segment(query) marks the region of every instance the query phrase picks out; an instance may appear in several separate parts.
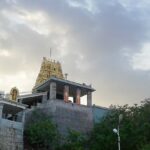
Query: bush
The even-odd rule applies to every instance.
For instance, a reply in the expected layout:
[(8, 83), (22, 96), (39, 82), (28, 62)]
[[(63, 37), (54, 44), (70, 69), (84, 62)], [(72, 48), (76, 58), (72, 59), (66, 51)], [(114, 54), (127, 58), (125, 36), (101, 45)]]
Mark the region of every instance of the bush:
[(85, 148), (84, 149), (85, 145), (85, 140), (86, 142), (85, 137), (86, 136), (84, 136), (80, 133), (74, 130), (69, 130), (68, 132), (68, 136), (66, 137), (64, 142), (66, 142), (61, 146), (60, 150), (84, 150)]
[(38, 150), (45, 149), (43, 150), (55, 149), (56, 145), (58, 145), (59, 141), (59, 135), (56, 127), (52, 122), (50, 118), (40, 111), (35, 111), (37, 112), (33, 112), (31, 116), (30, 122), (25, 131), (25, 138), (29, 145), (34, 149)]
[(148, 145), (143, 146), (142, 150), (150, 150), (150, 144), (146, 144)]

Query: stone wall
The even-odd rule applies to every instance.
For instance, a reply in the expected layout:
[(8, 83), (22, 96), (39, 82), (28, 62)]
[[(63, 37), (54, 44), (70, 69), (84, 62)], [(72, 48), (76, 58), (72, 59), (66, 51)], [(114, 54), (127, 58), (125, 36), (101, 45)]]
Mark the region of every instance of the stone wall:
[(40, 109), (41, 110), (48, 115), (52, 117), (53, 121), (55, 122), (58, 127), (58, 129), (60, 132), (60, 133), (64, 135), (67, 134), (69, 128), (70, 129), (75, 130), (80, 132), (82, 133), (86, 133), (90, 131), (93, 127), (93, 118), (92, 107), (82, 106), (84, 105), (79, 105), (71, 103), (66, 103), (62, 101), (58, 100), (50, 100), (43, 104), (40, 104), (36, 107), (31, 108), (33, 109), (27, 110), (26, 111), (26, 115), (25, 122), (28, 122), (28, 119), (30, 115), (33, 111), (34, 110)]
[(23, 150), (23, 124), (19, 122), (16, 122), (4, 119), (0, 119), (0, 150)]

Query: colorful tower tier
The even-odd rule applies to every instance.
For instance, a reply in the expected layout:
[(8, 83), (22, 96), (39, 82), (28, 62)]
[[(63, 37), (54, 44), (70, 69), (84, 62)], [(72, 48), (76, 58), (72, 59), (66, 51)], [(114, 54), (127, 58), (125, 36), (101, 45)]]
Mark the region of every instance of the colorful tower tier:
[(62, 70), (61, 65), (57, 60), (57, 62), (54, 60), (50, 60), (44, 57), (43, 58), (43, 62), (42, 62), (40, 71), (36, 80), (35, 87), (43, 83), (48, 79), (51, 77), (55, 77), (57, 78), (64, 79), (64, 78)]

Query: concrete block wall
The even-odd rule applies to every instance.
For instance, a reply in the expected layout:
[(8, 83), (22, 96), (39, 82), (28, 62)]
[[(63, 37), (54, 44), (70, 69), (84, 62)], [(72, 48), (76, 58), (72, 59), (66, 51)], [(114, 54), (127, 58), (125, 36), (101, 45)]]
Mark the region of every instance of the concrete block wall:
[(16, 122), (4, 119), (0, 119), (0, 150), (23, 150), (23, 124), (19, 122)]
[[(46, 113), (48, 115), (52, 117), (52, 119), (56, 124), (61, 134), (66, 135), (68, 131), (68, 129), (70, 129), (78, 131), (82, 133), (86, 133), (92, 130), (94, 121), (93, 122), (93, 118), (92, 107), (89, 107), (75, 104), (71, 103), (66, 103), (62, 101), (58, 100), (50, 100), (46, 102), (48, 103), (44, 103), (40, 105), (39, 105), (34, 109), (33, 110), (39, 109)], [(26, 111), (26, 117), (25, 122), (27, 122), (29, 116), (31, 115), (32, 111)]]

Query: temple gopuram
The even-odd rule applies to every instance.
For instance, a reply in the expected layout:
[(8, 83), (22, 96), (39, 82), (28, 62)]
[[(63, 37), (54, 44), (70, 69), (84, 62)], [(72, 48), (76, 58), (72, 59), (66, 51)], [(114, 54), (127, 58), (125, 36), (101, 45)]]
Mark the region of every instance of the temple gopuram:
[(36, 80), (35, 87), (39, 85), (45, 81), (49, 78), (53, 76), (54, 77), (61, 79), (64, 79), (61, 66), (60, 62), (57, 61), (57, 62), (54, 60), (49, 60), (45, 57), (43, 57), (43, 62), (42, 62), (40, 71)]

